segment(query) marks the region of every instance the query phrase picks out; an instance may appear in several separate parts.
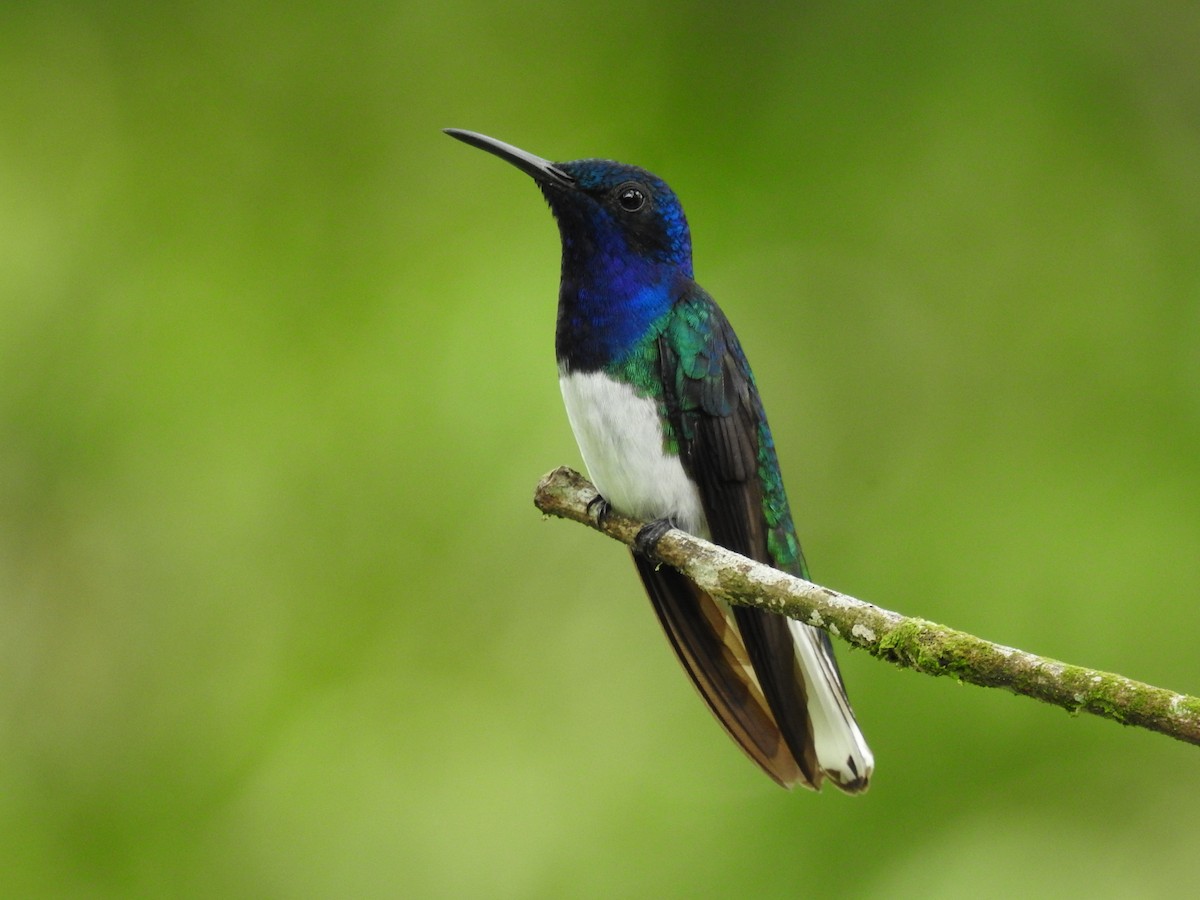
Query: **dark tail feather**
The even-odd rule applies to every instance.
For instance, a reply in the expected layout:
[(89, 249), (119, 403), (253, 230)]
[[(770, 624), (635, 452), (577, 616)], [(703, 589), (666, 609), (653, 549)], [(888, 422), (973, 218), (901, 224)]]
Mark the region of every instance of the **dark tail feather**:
[(785, 617), (749, 607), (734, 607), (734, 617), (769, 707), (773, 712), (784, 739), (808, 781), (816, 787), (820, 786), (823, 776), (817, 757), (812, 724), (808, 711), (808, 699), (804, 681), (797, 677), (794, 640)]

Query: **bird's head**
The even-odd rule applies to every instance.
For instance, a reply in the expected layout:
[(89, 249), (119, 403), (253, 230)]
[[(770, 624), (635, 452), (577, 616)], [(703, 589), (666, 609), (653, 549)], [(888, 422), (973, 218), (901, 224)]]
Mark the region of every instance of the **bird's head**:
[(589, 267), (601, 262), (608, 271), (638, 262), (673, 270), (689, 278), (692, 274), (690, 233), (679, 199), (664, 181), (644, 169), (607, 160), (591, 159), (554, 163), (482, 134), (447, 128), (449, 135), (508, 161), (532, 177), (543, 192), (558, 222), (564, 250), (564, 264)]

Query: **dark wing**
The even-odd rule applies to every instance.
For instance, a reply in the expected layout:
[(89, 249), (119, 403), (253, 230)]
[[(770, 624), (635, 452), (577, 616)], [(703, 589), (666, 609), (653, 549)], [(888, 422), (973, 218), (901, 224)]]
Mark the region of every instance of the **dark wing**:
[[(756, 560), (803, 575), (804, 567), (784, 498), (773, 447), (753, 377), (730, 325), (711, 298), (696, 285), (678, 302), (658, 342), (667, 413), (683, 465), (698, 486), (713, 541)], [(794, 642), (785, 617), (741, 606), (729, 613), (671, 569), (655, 569), (639, 559), (638, 568), (660, 618), (685, 668), (726, 730), (765, 771), (782, 784), (804, 783), (816, 789), (823, 777), (817, 761), (803, 680), (797, 676)], [(748, 659), (751, 671), (733, 662)]]

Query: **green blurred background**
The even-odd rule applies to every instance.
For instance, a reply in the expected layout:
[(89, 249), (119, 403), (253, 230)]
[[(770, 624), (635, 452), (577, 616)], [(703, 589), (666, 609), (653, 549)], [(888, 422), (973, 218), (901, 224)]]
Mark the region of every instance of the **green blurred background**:
[(580, 464), (558, 397), (552, 348), (559, 246), (552, 221), (528, 178), (440, 134), (445, 125), (476, 129), (556, 159), (604, 155), (644, 165), (671, 181), (690, 212), (699, 278), (731, 315), (758, 372), (814, 577), (832, 587), (1013, 645), (1190, 692), (1200, 691), (1200, 252), (1200, 10), (1190, 3), (910, 4), (669, 5), (44, 2), (0, 12), (0, 892), (7, 896), (503, 897), (618, 896), (1156, 896), (1194, 888), (1200, 841), (1198, 749), (994, 692), (906, 673), (842, 648), (843, 667), (879, 769), (865, 797), (780, 792), (719, 731), (674, 662), (622, 548), (578, 526), (542, 520), (530, 503), (535, 480), (556, 464)]

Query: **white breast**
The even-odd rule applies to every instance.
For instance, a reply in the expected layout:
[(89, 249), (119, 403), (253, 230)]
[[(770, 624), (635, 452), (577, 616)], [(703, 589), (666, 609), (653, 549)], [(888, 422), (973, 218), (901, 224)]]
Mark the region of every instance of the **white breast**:
[(560, 384), (569, 420), (591, 479), (601, 493), (617, 511), (646, 521), (669, 516), (685, 531), (707, 538), (708, 530), (697, 486), (686, 473), (678, 457), (663, 453), (663, 434), (654, 401), (637, 395), (633, 388), (602, 373), (560, 373)]

